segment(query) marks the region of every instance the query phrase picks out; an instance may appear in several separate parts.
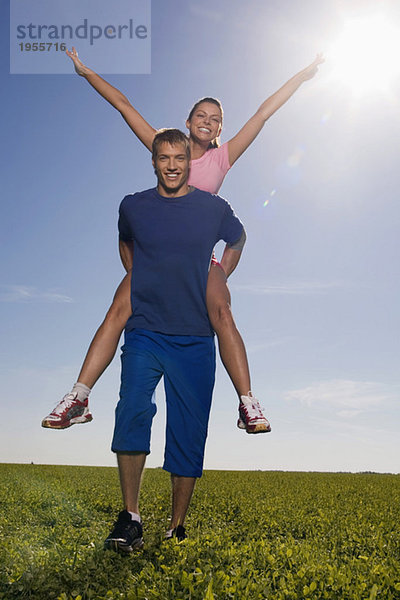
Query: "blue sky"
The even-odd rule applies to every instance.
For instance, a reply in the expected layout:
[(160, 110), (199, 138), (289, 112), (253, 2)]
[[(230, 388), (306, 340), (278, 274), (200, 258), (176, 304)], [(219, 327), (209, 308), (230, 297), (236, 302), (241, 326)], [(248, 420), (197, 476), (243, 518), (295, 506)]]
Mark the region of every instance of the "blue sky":
[[(205, 462), (205, 468), (400, 472), (399, 409), (399, 238), (398, 163), (400, 134), (398, 78), (386, 93), (376, 90), (357, 96), (333, 74), (328, 59), (314, 80), (307, 82), (267, 124), (255, 142), (229, 173), (221, 189), (247, 227), (248, 241), (239, 266), (230, 281), (234, 314), (248, 350), (254, 390), (272, 424), (271, 434), (250, 436), (236, 428), (237, 405), (233, 388), (219, 364)], [(43, 430), (39, 422), (72, 386), (92, 335), (104, 316), (123, 271), (117, 254), (117, 206), (125, 194), (152, 186), (154, 179), (149, 153), (138, 142), (118, 114), (72, 71), (70, 75), (9, 75), (9, 9), (4, 1), (0, 6), (1, 39), (0, 70), (2, 97), (2, 200), (0, 278), (0, 330), (2, 417), (0, 424), (0, 461), (7, 462), (113, 465), (116, 460), (109, 450), (119, 379), (118, 356), (90, 395), (94, 422), (61, 432)], [(345, 21), (349, 3), (337, 0), (202, 1), (152, 0), (152, 75), (112, 75), (107, 78), (125, 93), (152, 125), (182, 127), (193, 101), (207, 94), (221, 98), (225, 113), (222, 140), (228, 140), (255, 111), (261, 102), (335, 39)], [(158, 391), (159, 410), (153, 430), (153, 450), (147, 465), (162, 465), (164, 418), (163, 393)], [(394, 2), (351, 2), (353, 17), (380, 7), (400, 26), (400, 13)]]

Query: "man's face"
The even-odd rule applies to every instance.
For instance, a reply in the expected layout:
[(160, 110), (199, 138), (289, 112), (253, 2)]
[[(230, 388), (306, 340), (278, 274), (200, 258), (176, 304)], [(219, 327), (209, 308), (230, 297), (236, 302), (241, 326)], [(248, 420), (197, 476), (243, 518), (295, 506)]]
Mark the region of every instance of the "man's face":
[(175, 145), (164, 142), (158, 148), (157, 156), (153, 162), (158, 181), (158, 190), (161, 195), (172, 196), (176, 196), (185, 195), (188, 190), (187, 182), (189, 171), (189, 160), (187, 156), (185, 145), (180, 143)]

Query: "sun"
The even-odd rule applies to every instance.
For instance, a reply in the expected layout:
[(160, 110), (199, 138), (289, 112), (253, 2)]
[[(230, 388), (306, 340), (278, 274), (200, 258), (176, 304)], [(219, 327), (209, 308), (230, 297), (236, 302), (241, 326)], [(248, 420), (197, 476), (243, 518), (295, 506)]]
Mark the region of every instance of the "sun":
[(334, 78), (349, 87), (355, 95), (376, 91), (388, 91), (400, 75), (400, 28), (393, 23), (386, 17), (380, 15), (370, 16), (354, 18), (345, 22), (342, 32), (328, 51), (328, 56), (334, 72)]

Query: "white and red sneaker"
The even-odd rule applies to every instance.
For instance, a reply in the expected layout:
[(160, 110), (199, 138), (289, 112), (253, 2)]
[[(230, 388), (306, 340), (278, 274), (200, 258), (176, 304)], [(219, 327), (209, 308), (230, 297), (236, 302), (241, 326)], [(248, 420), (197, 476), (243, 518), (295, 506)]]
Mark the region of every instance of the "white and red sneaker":
[(245, 429), (247, 433), (252, 434), (267, 432), (271, 432), (271, 427), (269, 421), (264, 416), (258, 401), (253, 395), (251, 391), (250, 391), (247, 396), (241, 396), (241, 400), (239, 404), (239, 417), (237, 423), (238, 428)]
[(93, 418), (88, 406), (88, 397), (83, 401), (78, 400), (77, 393), (69, 393), (63, 397), (63, 398), (51, 413), (43, 419), (41, 425), (46, 428), (63, 429), (67, 428), (74, 424), (90, 422)]

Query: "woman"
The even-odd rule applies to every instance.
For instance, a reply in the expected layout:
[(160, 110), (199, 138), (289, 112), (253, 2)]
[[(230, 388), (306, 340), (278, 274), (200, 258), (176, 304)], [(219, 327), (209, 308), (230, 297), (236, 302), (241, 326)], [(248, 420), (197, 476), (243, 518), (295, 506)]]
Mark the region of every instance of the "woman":
[[(294, 76), (264, 102), (234, 137), (220, 147), (218, 139), (222, 129), (223, 113), (221, 103), (216, 98), (203, 98), (194, 105), (186, 121), (191, 149), (191, 164), (189, 184), (212, 193), (217, 193), (227, 172), (258, 135), (268, 118), (282, 106), (303, 83), (314, 76), (323, 60), (320, 54), (312, 63)], [(239, 410), (238, 427), (250, 433), (268, 432), (271, 428), (251, 390), (250, 377), (245, 347), (232, 317), (230, 306), (230, 295), (226, 282), (228, 275), (220, 264), (213, 258), (210, 268), (207, 286), (207, 309), (212, 326), (218, 337), (220, 356), (239, 397)], [(70, 392), (42, 422), (42, 426), (58, 429), (63, 429), (75, 423), (92, 421), (88, 406), (88, 396), (93, 386), (114, 357), (120, 336), (131, 313), (130, 289), (131, 274), (130, 270), (119, 286), (107, 315), (92, 341), (76, 383)], [(73, 62), (77, 73), (84, 78), (115, 108), (119, 111), (131, 129), (142, 143), (151, 151), (155, 130), (130, 103), (124, 95), (81, 62), (76, 51), (74, 47), (67, 54)], [(121, 257), (124, 264), (130, 262)]]

